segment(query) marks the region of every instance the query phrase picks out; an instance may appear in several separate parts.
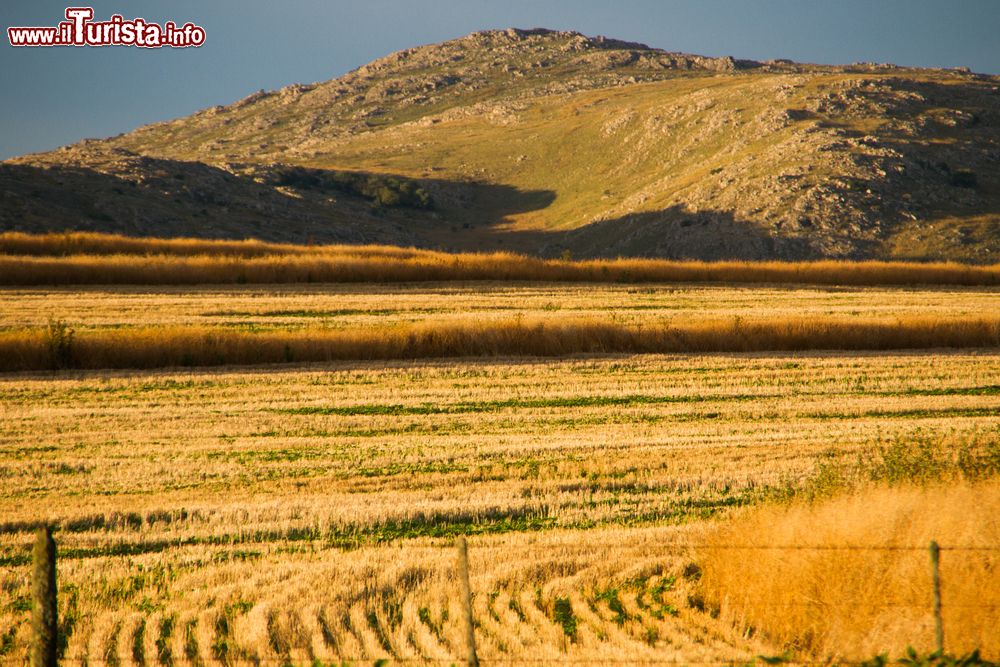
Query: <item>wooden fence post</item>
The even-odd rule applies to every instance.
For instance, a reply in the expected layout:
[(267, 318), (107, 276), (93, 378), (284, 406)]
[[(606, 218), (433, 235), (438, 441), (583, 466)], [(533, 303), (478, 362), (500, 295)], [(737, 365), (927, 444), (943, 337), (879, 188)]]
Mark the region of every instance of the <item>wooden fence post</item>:
[(56, 548), (50, 526), (38, 528), (33, 551), (33, 567), (32, 590), (33, 603), (32, 626), (33, 633), (30, 651), (30, 667), (57, 667), (58, 626), (56, 568)]
[(467, 663), (469, 667), (479, 667), (479, 662), (476, 647), (472, 606), (467, 547), (467, 542), (465, 536), (459, 536), (457, 541), (458, 555), (458, 571), (460, 587), (461, 603), (463, 611), (463, 619), (465, 627), (467, 644)]
[(930, 554), (932, 569), (933, 597), (935, 624), (935, 636), (937, 652), (942, 655), (944, 651), (944, 641), (942, 611), (940, 570), (940, 548), (937, 542), (933, 540), (930, 543)]

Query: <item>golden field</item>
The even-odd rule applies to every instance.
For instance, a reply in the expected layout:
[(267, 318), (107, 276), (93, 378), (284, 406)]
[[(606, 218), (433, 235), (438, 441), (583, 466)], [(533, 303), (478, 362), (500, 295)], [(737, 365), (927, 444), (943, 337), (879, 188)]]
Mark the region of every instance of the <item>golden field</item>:
[[(27, 571), (23, 561), (34, 521), (57, 522), (64, 601), (79, 616), (66, 655), (98, 661), (115, 653), (122, 664), (155, 663), (160, 633), (177, 664), (187, 664), (186, 654), (237, 661), (399, 657), (462, 657), (450, 539), (461, 532), (472, 535), (473, 582), (483, 657), (724, 660), (783, 651), (782, 641), (751, 637), (699, 601), (695, 549), (714, 529), (710, 518), (759, 501), (813, 474), (817, 460), (852, 456), (875, 444), (915, 440), (996, 443), (1000, 371), (993, 353), (976, 351), (951, 353), (608, 356), (529, 362), (514, 359), (330, 364), (283, 369), (80, 373), (6, 376), (2, 388), (3, 578), (5, 625), (19, 619), (11, 655), (24, 650)], [(901, 629), (886, 650), (929, 643), (924, 621)], [(554, 605), (566, 598), (577, 625), (569, 635)]]
[[(1000, 367), (997, 343), (876, 350), (869, 338), (857, 349), (642, 353), (556, 348), (538, 357), (491, 348), (482, 356), (309, 362), (294, 358), (277, 365), (6, 372), (0, 376), (0, 661), (22, 664), (28, 639), (29, 545), (40, 521), (56, 525), (66, 664), (155, 665), (406, 662), (445, 664), (464, 661), (453, 539), (469, 534), (477, 638), (482, 661), (729, 664), (789, 651), (797, 660), (858, 659), (906, 649), (933, 650), (926, 544), (932, 537), (948, 547), (997, 545), (995, 481), (965, 479), (1000, 448)], [(1000, 294), (995, 287), (735, 286), (673, 283), (576, 285), (563, 283), (430, 282), (389, 286), (364, 284), (9, 288), (0, 291), (0, 339), (38, 335), (57, 319), (74, 331), (73, 345), (100, 339), (120, 345), (183, 331), (242, 337), (360, 336), (457, 328), (475, 337), (507, 326), (558, 332), (583, 323), (636, 332), (718, 326), (728, 335), (798, 322), (806, 336), (832, 321), (854, 329), (873, 321), (898, 334), (907, 323), (924, 322), (932, 332), (998, 317)], [(996, 627), (996, 554), (943, 553), (946, 647), (957, 654), (978, 647), (995, 660), (1000, 649), (981, 629)], [(832, 466), (877, 461), (883, 452), (941, 447), (957, 467), (921, 486), (861, 471), (843, 486), (823, 486)], [(807, 550), (737, 552), (734, 543), (750, 547), (906, 544), (913, 553), (865, 552), (827, 560)], [(854, 614), (860, 604), (900, 612), (871, 618)], [(846, 618), (872, 629), (860, 642)], [(885, 572), (885, 586), (871, 588), (872, 571)], [(844, 565), (857, 576), (834, 575)]]
[(852, 288), (803, 285), (740, 287), (667, 283), (643, 285), (579, 285), (560, 283), (473, 282), (383, 285), (156, 286), (122, 286), (10, 288), (0, 289), (0, 328), (7, 330), (29, 326), (44, 326), (52, 319), (63, 320), (78, 329), (178, 325), (207, 325), (259, 330), (270, 328), (293, 329), (320, 324), (326, 327), (372, 327), (390, 324), (465, 320), (475, 322), (505, 320), (515, 317), (554, 320), (597, 318), (628, 324), (733, 319), (786, 319), (792, 317), (884, 318), (929, 316), (944, 319), (996, 315), (1000, 310), (1000, 287), (880, 287)]

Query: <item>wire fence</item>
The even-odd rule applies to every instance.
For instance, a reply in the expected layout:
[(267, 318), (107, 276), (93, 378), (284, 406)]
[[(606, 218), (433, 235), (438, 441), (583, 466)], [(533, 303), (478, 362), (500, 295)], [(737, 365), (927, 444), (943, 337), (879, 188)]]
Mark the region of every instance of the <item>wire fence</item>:
[[(939, 545), (933, 541), (927, 546), (907, 544), (816, 544), (726, 544), (679, 541), (645, 541), (631, 544), (585, 540), (572, 543), (546, 540), (515, 544), (518, 550), (543, 550), (554, 555), (561, 551), (641, 550), (653, 557), (661, 553), (678, 553), (719, 550), (739, 551), (840, 552), (930, 552), (929, 574), (933, 582), (933, 598), (918, 602), (830, 602), (804, 599), (754, 603), (760, 608), (845, 608), (924, 609), (934, 614), (937, 651), (944, 652), (939, 553), (944, 552), (975, 554), (1000, 554), (1000, 546), (979, 544)], [(468, 628), (466, 652), (469, 664), (553, 664), (745, 665), (762, 662), (773, 665), (775, 661), (801, 665), (871, 665), (870, 661), (790, 659), (748, 655), (707, 660), (647, 657), (592, 657), (554, 656), (548, 657), (492, 656), (477, 657), (476, 633), (471, 595), (468, 588), (468, 551), (488, 552), (512, 548), (511, 543), (483, 542), (468, 544), (462, 535), (455, 540), (443, 538), (430, 542), (408, 545), (418, 549), (458, 549), (457, 573), (466, 586), (462, 606)], [(54, 592), (47, 598), (38, 596), (39, 582), (49, 576), (54, 584), (56, 562), (51, 528), (38, 530), (32, 559), (33, 579), (32, 664), (48, 665), (57, 663), (34, 660), (34, 651), (48, 640), (44, 650), (54, 653), (58, 639), (57, 609)], [(335, 664), (448, 664), (466, 663), (466, 657), (433, 658), (427, 656), (395, 657), (387, 656), (338, 657)], [(257, 665), (291, 665), (289, 658), (256, 657), (247, 660), (217, 659), (198, 655), (170, 661), (204, 665), (228, 665), (250, 663)], [(122, 665), (121, 657), (68, 656), (57, 660), (62, 665)], [(998, 610), (1000, 603), (948, 603), (947, 609)], [(0, 654), (0, 665), (23, 664), (23, 658)], [(41, 544), (46, 540), (52, 544), (51, 560), (47, 560)], [(403, 542), (374, 544), (369, 546), (403, 546)], [(39, 623), (49, 623), (47, 630), (40, 630)], [(989, 567), (1000, 567), (1000, 559)], [(313, 660), (312, 665), (326, 664)], [(40, 615), (37, 610), (48, 608)]]
[[(552, 551), (559, 549), (582, 551), (602, 549), (612, 550), (675, 551), (757, 550), (762, 551), (922, 551), (927, 551), (928, 545), (810, 544), (727, 544), (700, 542), (596, 542), (587, 540), (575, 543), (552, 541), (505, 543), (469, 543), (468, 548), (475, 551), (512, 548)], [(94, 546), (90, 549), (77, 547), (62, 555), (61, 559), (79, 559), (105, 557), (125, 557), (159, 552), (168, 549), (210, 547), (222, 548), (249, 545), (302, 543), (337, 550), (351, 551), (366, 548), (454, 549), (454, 537), (440, 538), (417, 538), (387, 541), (333, 541), (320, 537), (310, 540), (295, 540), (273, 539), (257, 541), (216, 541), (158, 540), (153, 543), (117, 541), (105, 546)], [(1000, 545), (945, 545), (938, 546), (941, 552), (1000, 552)], [(26, 545), (19, 551), (0, 555), (0, 565), (28, 565), (30, 561), (30, 547)], [(5, 556), (9, 562), (1, 562)]]
[[(838, 659), (818, 660), (786, 658), (757, 654), (752, 654), (734, 657), (709, 660), (666, 658), (562, 657), (478, 657), (479, 664), (602, 664), (625, 665), (697, 665), (725, 667), (729, 666), (758, 665), (785, 663), (790, 667), (797, 665), (823, 665), (827, 667), (873, 665), (871, 660), (846, 660)], [(174, 660), (171, 665), (194, 664), (206, 666), (231, 667), (238, 665), (279, 665), (283, 667), (302, 665), (313, 667), (340, 667), (350, 665), (368, 665), (389, 666), (397, 664), (458, 665), (468, 662), (464, 657), (435, 658), (431, 657), (345, 657), (339, 656), (329, 661), (316, 659), (301, 661), (290, 660), (283, 658), (257, 658), (241, 660), (225, 660), (201, 657), (196, 660)], [(60, 659), (59, 665), (108, 665), (121, 667), (125, 662), (121, 658), (109, 659), (104, 658), (79, 657)], [(0, 660), (0, 665), (25, 665), (24, 659)], [(148, 664), (161, 664), (152, 659)], [(967, 667), (975, 667), (977, 663), (972, 663)]]
[[(548, 550), (562, 547), (579, 549), (594, 548), (611, 549), (634, 548), (638, 549), (693, 550), (755, 550), (778, 551), (927, 551), (929, 546), (901, 545), (769, 545), (696, 543), (661, 543), (657, 542), (633, 544), (587, 542), (579, 545), (560, 543), (537, 543), (517, 544), (518, 548), (529, 547), (543, 548)], [(958, 545), (954, 546), (940, 546), (940, 551), (967, 551), (1000, 552), (1000, 545), (985, 545), (965, 546)], [(488, 549), (506, 545), (469, 544), (470, 548)], [(443, 547), (451, 547), (447, 544), (435, 544), (426, 546)]]
[[(728, 667), (741, 667), (745, 665), (773, 665), (779, 663), (793, 667), (797, 665), (813, 665), (855, 667), (862, 665), (873, 665), (873, 660), (861, 660), (829, 659), (823, 660), (788, 658), (758, 654), (751, 654), (711, 660), (668, 658), (563, 657), (478, 657), (479, 664), (600, 664), (623, 665), (690, 665)], [(339, 656), (329, 661), (316, 659), (297, 662), (283, 658), (257, 658), (241, 660), (224, 660), (200, 657), (196, 660), (174, 660), (171, 664), (195, 664), (216, 667), (232, 667), (238, 665), (279, 665), (283, 667), (302, 665), (313, 667), (340, 667), (350, 665), (367, 665), (372, 664), (386, 667), (396, 664), (457, 665), (466, 663), (466, 659), (459, 657), (440, 658), (426, 657), (343, 657)], [(107, 665), (120, 667), (127, 662), (120, 659), (80, 658), (60, 658), (59, 665)], [(0, 660), (0, 665), (25, 665), (24, 659)], [(982, 663), (970, 662), (966, 667), (975, 667)], [(161, 664), (152, 659), (148, 664)]]

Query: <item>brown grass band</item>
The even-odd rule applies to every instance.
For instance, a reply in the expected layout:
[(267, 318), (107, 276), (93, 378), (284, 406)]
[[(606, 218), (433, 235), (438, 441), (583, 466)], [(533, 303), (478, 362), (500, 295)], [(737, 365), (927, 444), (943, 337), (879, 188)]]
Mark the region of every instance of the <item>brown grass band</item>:
[(924, 263), (869, 261), (860, 262), (829, 260), (808, 262), (688, 261), (628, 258), (577, 261), (546, 259), (510, 253), (450, 253), (390, 246), (310, 246), (241, 241), (136, 238), (88, 233), (36, 235), (0, 233), (0, 285), (17, 286), (107, 284), (250, 284), (358, 282), (497, 281), (622, 283), (689, 282), (808, 284), (864, 286), (887, 285), (950, 285), (983, 286), (1000, 285), (1000, 265), (968, 265), (951, 262)]
[(179, 326), (84, 330), (76, 333), (62, 325), (0, 331), (0, 371), (22, 371), (61, 368), (98, 369), (271, 364), (297, 362), (393, 360), (457, 357), (549, 357), (579, 354), (636, 353), (734, 353), (827, 350), (889, 350), (943, 348), (1000, 348), (1000, 316), (946, 318), (918, 316), (885, 319), (835, 318), (787, 318), (755, 321), (741, 318), (635, 326), (599, 320), (547, 321), (516, 318), (506, 321), (479, 323), (443, 321), (395, 326), (340, 329), (312, 328), (297, 330), (253, 332), (206, 326)]

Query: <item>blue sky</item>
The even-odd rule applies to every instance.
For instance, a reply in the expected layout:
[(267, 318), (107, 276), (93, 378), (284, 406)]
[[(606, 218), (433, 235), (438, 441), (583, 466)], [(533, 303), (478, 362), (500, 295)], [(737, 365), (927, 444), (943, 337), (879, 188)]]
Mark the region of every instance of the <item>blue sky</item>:
[(147, 123), (185, 115), (207, 106), (232, 102), (258, 89), (330, 79), (390, 51), (456, 37), (476, 30), (516, 26), (566, 29), (636, 41), (670, 50), (758, 59), (781, 58), (824, 63), (871, 61), (920, 66), (967, 66), (981, 72), (1000, 74), (1000, 0), (662, 0), (504, 0), (367, 0), (356, 2), (332, 0), (172, 0), (168, 2), (92, 1), (98, 21), (116, 13), (157, 22), (194, 22), (207, 28), (207, 43), (199, 49), (75, 48), (11, 48), (6, 39), (7, 26), (57, 24), (67, 3), (44, 0), (4, 0), (0, 5), (4, 33), (0, 50), (0, 85), (5, 92), (0, 110), (0, 159), (28, 152), (46, 150), (84, 138), (111, 136)]

